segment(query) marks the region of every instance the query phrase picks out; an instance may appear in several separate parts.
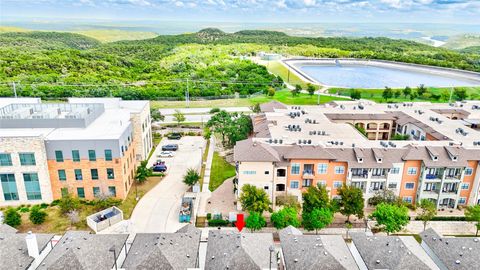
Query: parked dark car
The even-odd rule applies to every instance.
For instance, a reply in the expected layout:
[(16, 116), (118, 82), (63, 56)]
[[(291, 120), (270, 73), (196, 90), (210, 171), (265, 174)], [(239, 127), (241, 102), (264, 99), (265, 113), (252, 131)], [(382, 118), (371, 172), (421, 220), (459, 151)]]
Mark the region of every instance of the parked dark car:
[(167, 170), (167, 166), (164, 164), (160, 164), (162, 163), (158, 164), (157, 164), (152, 167), (153, 172), (166, 172)]
[(163, 145), (162, 147), (162, 151), (177, 151), (178, 149), (178, 145), (176, 144), (166, 144), (168, 145)]
[(169, 134), (167, 138), (171, 140), (180, 140), (182, 136), (180, 133), (172, 133), (170, 134)]

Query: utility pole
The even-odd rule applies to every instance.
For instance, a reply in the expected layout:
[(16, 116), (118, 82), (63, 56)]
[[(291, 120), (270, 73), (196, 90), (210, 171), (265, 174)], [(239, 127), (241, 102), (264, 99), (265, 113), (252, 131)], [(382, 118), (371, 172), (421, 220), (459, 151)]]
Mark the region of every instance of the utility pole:
[(186, 91), (185, 95), (186, 105), (187, 109), (189, 106), (189, 80), (187, 77), (186, 82)]
[(11, 84), (13, 85), (14, 97), (17, 98), (16, 85), (16, 83), (14, 82)]

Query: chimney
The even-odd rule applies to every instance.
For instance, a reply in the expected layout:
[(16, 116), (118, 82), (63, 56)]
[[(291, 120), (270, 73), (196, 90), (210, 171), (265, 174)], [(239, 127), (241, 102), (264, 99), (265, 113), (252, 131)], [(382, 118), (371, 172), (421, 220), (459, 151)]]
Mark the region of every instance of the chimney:
[(28, 250), (28, 255), (36, 259), (39, 255), (39, 251), (38, 246), (36, 235), (29, 231), (26, 237), (27, 248)]

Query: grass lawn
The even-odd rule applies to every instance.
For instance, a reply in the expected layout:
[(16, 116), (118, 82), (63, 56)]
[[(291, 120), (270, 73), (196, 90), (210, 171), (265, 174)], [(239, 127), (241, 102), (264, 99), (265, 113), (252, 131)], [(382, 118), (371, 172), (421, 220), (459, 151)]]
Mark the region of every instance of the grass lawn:
[(219, 155), (218, 152), (214, 152), (212, 163), (211, 173), (210, 177), (209, 190), (213, 191), (219, 187), (225, 180), (232, 177), (236, 175), (235, 168), (236, 167), (232, 165), (225, 161), (224, 158)]
[[(296, 97), (293, 97), (290, 91), (286, 90), (277, 91), (274, 97), (260, 96), (249, 99), (254, 103), (263, 103), (275, 100), (283, 103), (289, 105), (317, 105), (317, 95), (310, 96), (309, 94), (303, 93), (298, 94)], [(341, 98), (333, 96), (321, 95), (320, 98), (320, 104), (322, 104), (337, 100), (351, 100), (348, 98)]]
[(294, 73), (293, 72), (289, 72), (288, 68), (278, 61), (269, 61), (265, 63), (265, 67), (266, 66), (268, 71), (276, 75), (282, 77), (283, 81), (289, 84), (294, 85), (298, 84), (298, 85), (302, 86), (303, 89), (306, 89), (307, 85), (307, 82), (306, 82), (299, 77)]
[[(412, 101), (409, 97), (405, 97), (403, 94), (396, 98), (389, 99), (388, 102), (412, 102), (410, 101), (419, 102), (423, 102), (427, 101), (435, 103), (438, 102), (443, 103), (448, 102), (450, 95), (451, 88), (428, 87), (428, 92), (438, 95), (442, 95), (443, 92), (445, 96), (449, 96), (446, 98), (440, 98), (439, 100), (435, 100), (431, 98), (417, 98)], [(366, 99), (381, 103), (386, 102), (382, 96), (382, 94), (384, 89), (359, 89), (362, 94), (362, 99)], [(467, 90), (467, 95), (472, 99), (480, 99), (480, 87), (460, 87)], [(340, 88), (332, 88), (327, 91), (332, 94), (337, 94), (345, 96), (349, 96), (352, 89)], [(414, 86), (411, 90), (415, 90)], [(454, 97), (452, 97), (452, 101), (454, 101)], [(403, 90), (401, 89), (394, 89), (397, 90)]]

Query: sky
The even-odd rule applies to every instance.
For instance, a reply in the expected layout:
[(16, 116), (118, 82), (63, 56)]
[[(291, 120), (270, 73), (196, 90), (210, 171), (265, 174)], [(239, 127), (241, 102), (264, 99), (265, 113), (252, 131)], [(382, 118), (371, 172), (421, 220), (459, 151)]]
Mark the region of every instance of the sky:
[(331, 22), (335, 23), (344, 22), (365, 22), (370, 23), (379, 22), (420, 23), (424, 22), (437, 23), (480, 24), (480, 0), (375, 0), (371, 1), (359, 0), (213, 0), (0, 0), (0, 25), (2, 20), (37, 18), (73, 20), (77, 19), (121, 21), (140, 20), (236, 22)]

